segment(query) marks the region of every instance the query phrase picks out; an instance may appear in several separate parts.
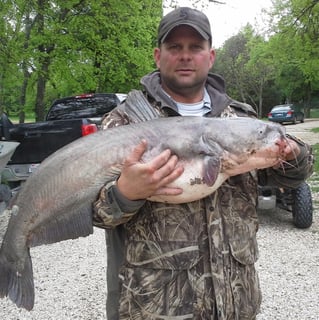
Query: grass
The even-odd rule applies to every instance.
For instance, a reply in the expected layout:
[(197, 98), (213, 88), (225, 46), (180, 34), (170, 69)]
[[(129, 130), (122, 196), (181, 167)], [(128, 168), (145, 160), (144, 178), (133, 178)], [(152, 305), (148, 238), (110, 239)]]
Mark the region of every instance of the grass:
[[(313, 147), (313, 151), (315, 158), (316, 159), (318, 160), (319, 158), (319, 145), (318, 143), (312, 146)], [(315, 173), (319, 175), (319, 161), (316, 161), (315, 160), (314, 169)]]
[(319, 109), (317, 108), (315, 109), (311, 109), (310, 112), (310, 118), (319, 118)]
[[(315, 159), (313, 171), (313, 175), (307, 180), (310, 182), (310, 185), (312, 192), (319, 192), (319, 145), (318, 143), (314, 145), (312, 145), (313, 152)], [(319, 132), (319, 127), (318, 129), (317, 127), (318, 131), (315, 132)]]
[[(25, 118), (24, 122), (26, 123), (35, 122), (35, 118), (34, 113), (27, 113), (25, 114)], [(9, 116), (10, 120), (14, 123), (19, 123), (19, 117), (20, 116), (16, 115), (13, 114)]]

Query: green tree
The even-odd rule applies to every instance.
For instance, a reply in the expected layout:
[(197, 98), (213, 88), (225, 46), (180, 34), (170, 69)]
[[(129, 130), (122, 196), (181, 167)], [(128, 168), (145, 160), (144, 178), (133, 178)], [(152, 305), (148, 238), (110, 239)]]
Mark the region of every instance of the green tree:
[(319, 90), (319, 46), (318, 42), (319, 28), (319, 0), (278, 0), (274, 2), (274, 8), (271, 14), (273, 19), (276, 23), (273, 24), (273, 34), (270, 39), (270, 47), (273, 53), (276, 72), (277, 72), (276, 81), (283, 93), (287, 102), (300, 102), (304, 107), (306, 116), (309, 116), (312, 96)]
[(264, 89), (273, 76), (271, 63), (269, 63), (269, 57), (267, 57), (266, 44), (265, 40), (259, 35), (255, 33), (251, 25), (248, 24), (236, 35), (227, 40), (221, 50), (217, 50), (217, 55), (216, 64), (213, 69), (224, 77), (227, 84), (228, 92), (234, 97), (244, 102), (251, 104), (257, 111), (260, 117), (263, 115), (263, 111)]
[(232, 37), (225, 41), (224, 45), (221, 49), (217, 49), (216, 54), (216, 61), (212, 71), (222, 75), (226, 81), (229, 94), (239, 99), (245, 103), (247, 99), (245, 84), (246, 76), (244, 70), (244, 66), (248, 59), (247, 54), (247, 40), (242, 32), (241, 32), (236, 35)]
[(227, 40), (222, 48), (217, 51), (217, 60), (213, 70), (223, 75), (227, 84), (228, 91), (233, 97), (252, 104), (258, 112), (259, 116), (264, 116), (274, 104), (289, 102), (299, 103), (304, 106), (306, 115), (308, 116), (311, 102), (318, 93), (319, 75), (319, 44), (317, 40), (319, 33), (319, 0), (275, 0), (273, 9), (269, 12), (270, 22), (270, 32), (264, 36), (259, 35), (249, 24), (236, 35)]
[(247, 80), (247, 84), (249, 88), (248, 93), (250, 102), (256, 109), (259, 117), (265, 116), (269, 110), (268, 106), (277, 103), (269, 97), (276, 97), (276, 90), (273, 89), (275, 77), (275, 72), (273, 62), (273, 56), (271, 51), (269, 51), (269, 46), (267, 41), (259, 35), (255, 35), (250, 37), (248, 44), (249, 58), (245, 67), (245, 71), (249, 76)]
[[(12, 23), (16, 14), (15, 8), (11, 7), (10, 2), (4, 2), (1, 4), (0, 19), (0, 62), (1, 66), (0, 83), (0, 112), (4, 111), (9, 112), (11, 108), (15, 111), (19, 111), (19, 94), (17, 94), (20, 90), (20, 86), (19, 79), (22, 77), (21, 72), (21, 67), (19, 53), (23, 53), (21, 43), (23, 43), (23, 39), (21, 34), (19, 31), (19, 23), (16, 24)], [(17, 15), (17, 21), (20, 22), (20, 17)]]
[[(3, 20), (0, 25), (1, 41), (4, 45), (0, 53), (0, 62), (7, 67), (0, 80), (0, 100), (15, 100), (20, 104), (20, 111), (28, 110), (29, 105), (35, 113), (36, 120), (43, 120), (46, 106), (58, 97), (86, 92), (125, 92), (138, 85), (140, 77), (154, 67), (152, 53), (158, 22), (162, 15), (162, 2), (156, 0), (119, 2), (114, 0), (100, 1), (77, 0), (65, 1), (57, 0), (53, 1), (39, 0), (30, 1), (17, 0), (4, 3), (0, 8)], [(16, 99), (17, 93), (16, 87), (19, 87), (20, 98)], [(12, 101), (7, 106), (13, 107), (14, 102)], [(15, 82), (10, 81), (14, 76)]]

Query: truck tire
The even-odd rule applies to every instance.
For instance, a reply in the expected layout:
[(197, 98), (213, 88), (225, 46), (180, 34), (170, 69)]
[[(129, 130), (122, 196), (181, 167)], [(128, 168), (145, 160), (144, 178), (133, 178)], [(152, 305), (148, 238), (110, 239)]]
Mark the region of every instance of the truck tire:
[(293, 222), (296, 228), (308, 228), (312, 225), (313, 219), (313, 208), (311, 191), (309, 185), (304, 181), (297, 189), (292, 190), (292, 194), (294, 201), (292, 208)]

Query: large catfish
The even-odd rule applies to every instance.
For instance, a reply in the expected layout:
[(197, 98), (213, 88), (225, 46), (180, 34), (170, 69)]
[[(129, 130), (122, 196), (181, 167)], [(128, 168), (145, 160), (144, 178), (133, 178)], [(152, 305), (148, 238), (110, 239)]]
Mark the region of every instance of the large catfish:
[(193, 201), (211, 194), (229, 177), (256, 169), (272, 166), (280, 159), (283, 148), (286, 144), (284, 129), (278, 125), (249, 118), (230, 118), (172, 117), (157, 119), (145, 122), (104, 130), (80, 139), (59, 150), (44, 161), (25, 183), (10, 207), (11, 216), (0, 252), (0, 297), (8, 296), (17, 306), (32, 310), (34, 303), (34, 287), (30, 247), (86, 236), (93, 232), (92, 219), (92, 203), (97, 199), (99, 191), (106, 182), (116, 179), (120, 173), (124, 160), (136, 145), (143, 139), (147, 139), (148, 147), (142, 161), (147, 161), (167, 148), (171, 149), (185, 169), (184, 174), (172, 184), (182, 188), (183, 192), (181, 196), (153, 197), (152, 201), (179, 203)]

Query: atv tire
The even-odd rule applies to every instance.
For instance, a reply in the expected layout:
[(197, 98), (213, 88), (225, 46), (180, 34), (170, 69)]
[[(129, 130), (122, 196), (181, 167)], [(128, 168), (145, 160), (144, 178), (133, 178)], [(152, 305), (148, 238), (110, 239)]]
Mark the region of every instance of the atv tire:
[(292, 210), (293, 222), (295, 227), (305, 229), (303, 228), (308, 228), (312, 225), (313, 219), (313, 208), (311, 191), (309, 186), (305, 181), (297, 188), (292, 191), (292, 195), (294, 202), (292, 205)]

